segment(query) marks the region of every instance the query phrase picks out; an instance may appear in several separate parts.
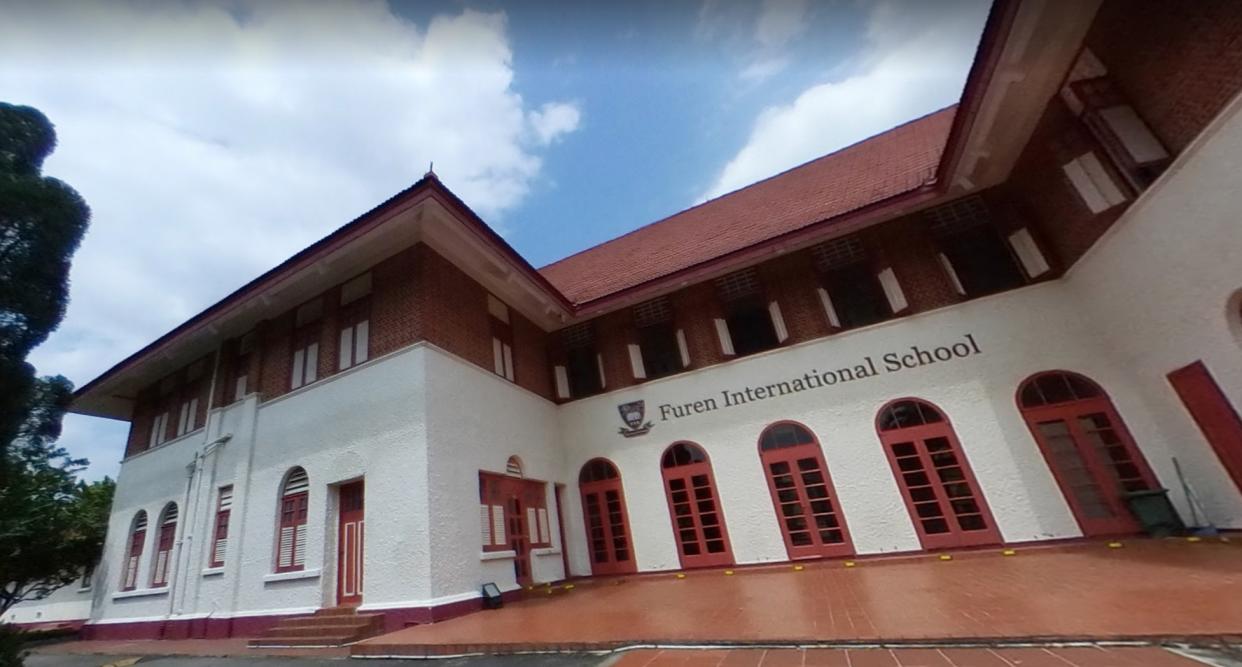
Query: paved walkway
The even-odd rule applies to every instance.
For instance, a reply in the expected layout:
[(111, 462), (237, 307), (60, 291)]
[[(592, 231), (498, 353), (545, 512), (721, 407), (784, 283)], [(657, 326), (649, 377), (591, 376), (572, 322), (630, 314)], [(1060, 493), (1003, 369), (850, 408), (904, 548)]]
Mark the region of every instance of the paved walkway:
[(74, 641), (43, 645), (33, 650), (35, 654), (44, 656), (67, 655), (132, 656), (189, 656), (212, 657), (239, 656), (260, 657), (298, 657), (343, 658), (348, 656), (349, 648), (294, 648), (282, 649), (272, 648), (250, 649), (246, 638), (224, 639), (142, 640), (114, 640)]
[(933, 555), (887, 560), (859, 560), (854, 568), (837, 561), (808, 564), (801, 572), (786, 564), (779, 567), (691, 572), (682, 579), (667, 574), (585, 582), (563, 595), (525, 601), (431, 625), (412, 627), (355, 644), (352, 655), (407, 656), (559, 650), (596, 650), (639, 644), (779, 643), (961, 641), (965, 640), (1174, 638), (1242, 635), (1242, 550), (1237, 543), (1134, 540), (1117, 549), (1098, 542), (1059, 547), (1019, 548), (1014, 556), (1003, 556), (999, 550), (958, 555), (946, 562)]
[(853, 649), (765, 650), (758, 649), (687, 651), (631, 651), (610, 667), (1014, 667), (1203, 667), (1203, 663), (1154, 647), (1127, 648), (1069, 647), (1065, 648), (925, 649)]

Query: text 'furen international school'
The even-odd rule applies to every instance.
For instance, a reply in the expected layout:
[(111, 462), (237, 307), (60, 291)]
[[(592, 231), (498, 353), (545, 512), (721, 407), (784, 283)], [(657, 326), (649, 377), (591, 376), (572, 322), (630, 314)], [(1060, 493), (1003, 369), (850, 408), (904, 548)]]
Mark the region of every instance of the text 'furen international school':
[(746, 386), (739, 390), (720, 390), (720, 398), (708, 397), (680, 404), (663, 403), (657, 407), (661, 421), (667, 421), (783, 396), (808, 390), (819, 389), (876, 376), (882, 373), (892, 373), (981, 354), (981, 350), (972, 334), (965, 334), (961, 341), (948, 345), (926, 348), (914, 345), (901, 352), (889, 352), (879, 356), (879, 366), (873, 356), (865, 356), (855, 364), (822, 372), (813, 368), (798, 377), (758, 386)]

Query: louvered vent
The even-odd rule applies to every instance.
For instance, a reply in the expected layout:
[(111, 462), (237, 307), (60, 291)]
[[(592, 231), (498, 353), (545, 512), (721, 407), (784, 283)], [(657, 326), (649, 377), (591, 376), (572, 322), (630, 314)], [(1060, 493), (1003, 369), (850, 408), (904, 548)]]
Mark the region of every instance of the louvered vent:
[(970, 196), (927, 210), (924, 215), (930, 220), (932, 232), (939, 236), (947, 236), (959, 233), (989, 223), (990, 215), (986, 204), (980, 196)]
[(672, 319), (672, 310), (667, 297), (660, 297), (638, 305), (634, 307), (633, 312), (636, 327), (644, 327), (667, 322)]
[(760, 292), (760, 286), (755, 268), (751, 267), (716, 279), (717, 292), (722, 301), (732, 301), (744, 298)]
[(825, 271), (849, 265), (866, 259), (866, 254), (861, 242), (856, 237), (845, 237), (824, 242), (813, 247), (812, 252), (816, 265), (819, 270)]

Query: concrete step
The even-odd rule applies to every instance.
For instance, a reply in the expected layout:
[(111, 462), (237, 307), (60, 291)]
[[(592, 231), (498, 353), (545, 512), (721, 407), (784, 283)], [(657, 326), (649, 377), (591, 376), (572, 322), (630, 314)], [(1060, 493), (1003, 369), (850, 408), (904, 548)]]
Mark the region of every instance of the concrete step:
[(378, 614), (358, 614), (353, 608), (330, 608), (317, 611), (314, 615), (289, 618), (280, 621), (258, 638), (250, 640), (248, 644), (251, 648), (285, 646), (339, 646), (381, 634), (383, 630), (383, 616)]
[(279, 623), (278, 627), (299, 628), (308, 628), (336, 626), (344, 626), (363, 627), (375, 622), (382, 622), (382, 616), (373, 614), (353, 616), (315, 616), (294, 618), (285, 620)]

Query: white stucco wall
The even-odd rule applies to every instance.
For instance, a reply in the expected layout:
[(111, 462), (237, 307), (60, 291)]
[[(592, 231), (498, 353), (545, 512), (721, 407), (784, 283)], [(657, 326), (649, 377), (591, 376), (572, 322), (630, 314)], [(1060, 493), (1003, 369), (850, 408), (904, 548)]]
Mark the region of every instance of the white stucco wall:
[(1202, 497), (1209, 519), (1221, 526), (1242, 527), (1242, 497), (1168, 382), (1166, 373), (1202, 359), (1235, 408), (1242, 405), (1242, 293), (1242, 277), (1237, 270), (1242, 259), (1242, 189), (1238, 188), (1242, 164), (1242, 100), (1236, 98), (1210, 127), (1194, 142), (1070, 273), (1066, 281), (1077, 298), (1078, 310), (1116, 366), (1129, 370), (1131, 388), (1124, 398), (1137, 418), (1146, 422), (1161, 450), (1148, 456), (1177, 499), (1183, 495), (1173, 473), (1171, 458), (1176, 455), (1195, 491)]
[(430, 391), (425, 396), (432, 476), (428, 479), (433, 519), (431, 523), (432, 563), (429, 573), (434, 599), (441, 601), (477, 596), (482, 583), (493, 582), (506, 591), (517, 587), (512, 558), (482, 559), (479, 514), (479, 470), (504, 473), (507, 459), (514, 454), (522, 460), (525, 478), (544, 481), (553, 547), (534, 550), (531, 556), (532, 580), (544, 583), (564, 578), (554, 484), (563, 480), (563, 455), (557, 428), (557, 407), (551, 402), (496, 375), (428, 345), (423, 354)]

